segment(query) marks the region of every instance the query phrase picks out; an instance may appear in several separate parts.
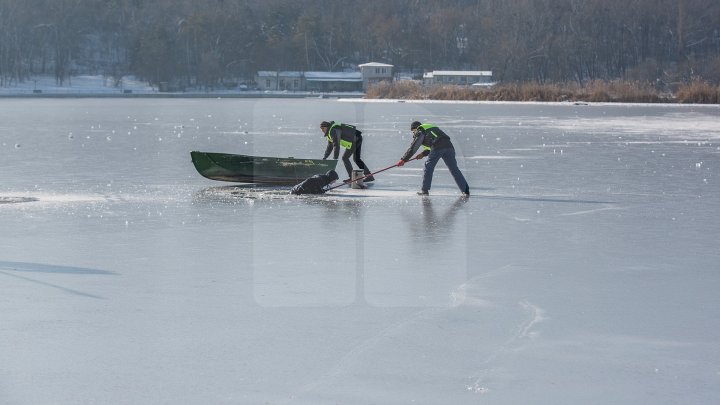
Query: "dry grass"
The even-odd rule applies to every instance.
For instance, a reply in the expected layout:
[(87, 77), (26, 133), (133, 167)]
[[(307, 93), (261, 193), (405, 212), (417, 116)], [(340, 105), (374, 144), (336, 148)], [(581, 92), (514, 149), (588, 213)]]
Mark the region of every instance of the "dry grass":
[(694, 83), (683, 85), (678, 89), (676, 99), (677, 97), (678, 102), (685, 103), (710, 104), (716, 104), (720, 103), (720, 86), (714, 85), (704, 82), (694, 82)]
[(376, 99), (422, 99), (423, 87), (419, 83), (412, 81), (402, 81), (393, 83), (385, 82), (381, 82), (376, 85), (370, 86), (366, 94), (366, 98)]
[(703, 82), (697, 82), (681, 86), (676, 93), (672, 95), (657, 89), (647, 82), (631, 81), (601, 81), (597, 80), (581, 85), (574, 83), (560, 83), (544, 84), (531, 82), (501, 84), (488, 88), (477, 88), (451, 85), (441, 86), (424, 86), (417, 82), (407, 81), (391, 83), (382, 83), (371, 87), (367, 93), (366, 98), (380, 99), (433, 100), (507, 101), (561, 101), (657, 103), (666, 102), (715, 104), (720, 103), (720, 87)]

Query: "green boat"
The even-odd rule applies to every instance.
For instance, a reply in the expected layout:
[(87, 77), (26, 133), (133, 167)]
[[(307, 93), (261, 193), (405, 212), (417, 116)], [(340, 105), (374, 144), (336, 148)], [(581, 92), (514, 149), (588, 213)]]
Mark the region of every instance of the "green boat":
[(330, 170), (334, 170), (338, 160), (306, 159), (267, 157), (232, 154), (191, 151), (192, 161), (197, 171), (203, 176), (209, 179), (230, 182), (253, 183), (284, 185), (292, 185), (297, 184), (310, 177), (317, 174), (323, 174)]

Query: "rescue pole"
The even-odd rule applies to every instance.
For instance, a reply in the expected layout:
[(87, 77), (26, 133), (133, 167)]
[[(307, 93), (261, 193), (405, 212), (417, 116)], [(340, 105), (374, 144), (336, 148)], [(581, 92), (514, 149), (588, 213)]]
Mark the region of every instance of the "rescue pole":
[[(390, 169), (398, 166), (397, 162), (396, 164), (387, 167), (372, 173), (370, 173), (364, 176), (356, 178), (346, 182), (344, 182), (338, 185), (328, 188), (325, 190), (326, 192), (343, 186), (348, 185), (353, 183), (364, 179), (379, 173), (386, 171)], [(419, 158), (416, 156), (406, 162), (406, 163), (415, 160)]]

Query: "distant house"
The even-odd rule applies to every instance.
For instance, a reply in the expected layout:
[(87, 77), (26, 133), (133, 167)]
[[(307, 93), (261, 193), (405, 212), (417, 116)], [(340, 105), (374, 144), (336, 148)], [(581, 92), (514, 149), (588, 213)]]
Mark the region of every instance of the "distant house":
[(428, 85), (449, 85), (449, 84), (465, 86), (476, 85), (489, 85), (493, 83), (492, 76), (492, 71), (433, 71), (431, 72), (426, 72), (423, 76), (423, 84)]
[(257, 87), (261, 90), (276, 90), (299, 91), (304, 90), (304, 78), (302, 72), (286, 71), (276, 72), (278, 71), (259, 71), (256, 76), (256, 80)]
[(393, 77), (392, 73), (393, 65), (373, 62), (359, 65), (360, 71), (350, 72), (334, 72), (312, 71), (305, 72), (297, 71), (258, 71), (255, 78), (258, 90), (279, 91), (305, 91), (328, 92), (359, 92), (366, 91), (370, 85), (382, 81), (392, 81)]
[(310, 72), (288, 71), (258, 71), (255, 79), (258, 89), (262, 90), (279, 91), (306, 91), (329, 92), (359, 92), (363, 90), (363, 79), (360, 72)]
[(328, 92), (358, 92), (363, 90), (363, 79), (360, 72), (304, 72), (305, 84), (305, 90), (309, 91)]
[(370, 85), (385, 81), (392, 81), (393, 77), (392, 73), (393, 65), (375, 62), (372, 62), (359, 65), (361, 71), (363, 84), (363, 90), (367, 90)]

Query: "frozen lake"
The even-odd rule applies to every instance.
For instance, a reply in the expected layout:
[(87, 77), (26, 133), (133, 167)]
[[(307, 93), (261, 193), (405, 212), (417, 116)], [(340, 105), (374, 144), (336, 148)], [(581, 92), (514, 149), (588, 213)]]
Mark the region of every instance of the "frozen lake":
[[(0, 404), (602, 404), (708, 404), (720, 401), (720, 127), (719, 106), (613, 105), (369, 102), (361, 100), (137, 99), (0, 99)], [(472, 196), (463, 200), (442, 161), (438, 166), (430, 197), (415, 196), (421, 182), (422, 164), (415, 161), (379, 174), (369, 190), (338, 189), (324, 196), (289, 196), (289, 188), (245, 187), (210, 181), (197, 174), (190, 160), (190, 150), (320, 159), (326, 144), (317, 126), (324, 119), (357, 124), (364, 134), (363, 159), (373, 171), (395, 164), (410, 142), (410, 121), (435, 122), (451, 136)]]

